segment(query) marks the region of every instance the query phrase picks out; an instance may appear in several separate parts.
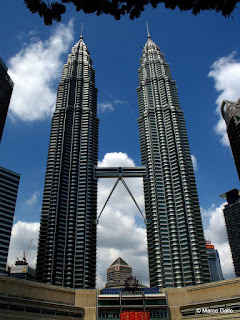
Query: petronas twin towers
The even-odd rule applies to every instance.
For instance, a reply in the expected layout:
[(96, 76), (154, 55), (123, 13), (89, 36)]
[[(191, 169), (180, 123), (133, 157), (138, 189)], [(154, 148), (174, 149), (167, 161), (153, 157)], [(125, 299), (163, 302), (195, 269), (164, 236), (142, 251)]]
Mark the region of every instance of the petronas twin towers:
[(53, 115), (49, 149), (44, 190), (36, 272), (36, 279), (42, 282), (74, 288), (95, 288), (96, 260), (96, 228), (97, 198), (97, 181), (94, 177), (94, 170), (98, 160), (98, 130), (97, 107), (97, 90), (95, 86), (95, 72), (92, 67), (92, 62), (87, 48), (81, 36), (79, 41), (73, 48), (64, 67), (62, 78), (59, 84), (55, 111)]
[[(139, 70), (139, 85), (137, 89), (140, 115), (138, 120), (139, 126), (142, 164), (145, 171), (144, 180), (144, 189), (150, 283), (151, 287), (182, 287), (209, 282), (210, 278), (195, 180), (183, 113), (180, 109), (175, 81), (171, 77), (170, 68), (159, 48), (151, 39), (148, 32), (148, 38), (143, 50)], [(95, 74), (89, 52), (81, 36), (79, 41), (73, 48), (64, 67), (62, 78), (59, 84), (55, 111), (53, 116), (44, 191), (36, 273), (37, 281), (73, 288), (94, 288), (96, 279), (97, 180), (98, 142), (97, 93), (95, 86)]]

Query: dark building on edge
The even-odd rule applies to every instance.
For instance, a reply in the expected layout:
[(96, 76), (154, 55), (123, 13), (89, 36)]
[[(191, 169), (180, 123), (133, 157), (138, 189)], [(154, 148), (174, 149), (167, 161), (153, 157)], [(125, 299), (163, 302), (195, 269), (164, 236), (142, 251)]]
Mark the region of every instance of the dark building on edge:
[(0, 167), (0, 273), (5, 275), (8, 254), (9, 248), (10, 239), (11, 235), (16, 202), (20, 177), (20, 175), (7, 169)]
[(1, 58), (0, 59), (0, 142), (2, 141), (1, 140), (5, 123), (9, 106), (12, 93), (14, 84), (13, 83), (7, 72), (8, 68), (7, 67)]
[(228, 238), (232, 254), (233, 262), (235, 270), (236, 276), (240, 278), (240, 191), (236, 189), (233, 189), (221, 195), (221, 197), (227, 200), (227, 206), (226, 204), (223, 211), (227, 230)]
[(240, 100), (239, 98), (237, 102), (234, 102), (226, 100), (225, 99), (222, 103), (221, 108), (222, 115), (226, 123), (226, 127), (228, 136), (232, 151), (235, 163), (239, 178), (240, 180)]

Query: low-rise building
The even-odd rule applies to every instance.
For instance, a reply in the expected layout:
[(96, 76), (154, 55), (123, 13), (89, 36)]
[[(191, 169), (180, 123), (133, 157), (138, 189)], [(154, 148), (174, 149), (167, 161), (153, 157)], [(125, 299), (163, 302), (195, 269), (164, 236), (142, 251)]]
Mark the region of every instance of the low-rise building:
[(9, 273), (10, 277), (21, 279), (30, 280), (34, 280), (35, 278), (35, 270), (31, 267), (28, 264), (28, 263), (21, 261), (16, 261), (15, 265), (9, 267)]
[(214, 320), (221, 320), (240, 319), (240, 277), (232, 279), (214, 282), (200, 285), (182, 288), (168, 288), (163, 290), (167, 296), (167, 301), (171, 320), (191, 320), (195, 319)]
[(76, 305), (77, 298), (75, 289), (71, 289), (48, 285), (26, 280), (12, 278), (5, 276), (0, 276), (0, 319), (22, 319), (26, 320), (47, 319), (86, 319), (91, 320), (95, 318), (85, 317), (85, 312), (84, 308)]
[(119, 288), (115, 289), (102, 289), (98, 295), (98, 310), (97, 312), (99, 320), (115, 319), (119, 320), (122, 312), (131, 311), (147, 311), (150, 315), (150, 319), (160, 320), (167, 320), (168, 318), (167, 304), (166, 297), (165, 293), (160, 293), (159, 288), (139, 288), (135, 291), (127, 291), (123, 288)]
[(114, 289), (112, 288), (100, 290), (92, 289), (73, 289), (30, 281), (16, 279), (5, 276), (0, 276), (0, 319), (22, 319), (26, 320), (41, 319), (67, 319), (102, 320), (104, 319), (119, 320), (121, 311), (145, 311), (150, 313), (150, 319), (159, 320), (167, 319), (170, 320), (191, 320), (195, 319), (214, 320), (223, 320), (240, 319), (240, 278), (231, 279), (194, 286), (182, 288), (166, 288), (161, 291), (157, 288), (138, 288), (142, 290), (138, 292), (127, 292), (122, 288)]

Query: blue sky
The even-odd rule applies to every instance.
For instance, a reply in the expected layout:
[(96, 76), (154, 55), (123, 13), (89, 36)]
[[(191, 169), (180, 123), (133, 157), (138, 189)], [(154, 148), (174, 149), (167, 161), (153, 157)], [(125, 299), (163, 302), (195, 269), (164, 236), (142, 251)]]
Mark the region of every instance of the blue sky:
[[(0, 40), (0, 55), (7, 65), (15, 85), (8, 116), (0, 147), (0, 165), (21, 174), (9, 261), (11, 262), (27, 248), (31, 238), (35, 238), (29, 253), (29, 261), (34, 265), (36, 255), (38, 230), (41, 211), (41, 204), (51, 123), (51, 115), (54, 108), (58, 83), (61, 77), (62, 68), (72, 47), (79, 39), (82, 22), (84, 41), (88, 45), (96, 74), (96, 86), (98, 90), (98, 106), (100, 123), (99, 134), (99, 160), (102, 165), (141, 165), (137, 122), (138, 112), (136, 89), (138, 85), (137, 70), (140, 65), (141, 50), (147, 40), (146, 21), (148, 21), (151, 37), (165, 55), (166, 60), (170, 65), (173, 79), (176, 80), (181, 107), (184, 112), (191, 151), (196, 160), (196, 179), (206, 236), (213, 242), (219, 251), (225, 278), (234, 276), (222, 213), (223, 200), (219, 195), (233, 188), (239, 188), (239, 182), (232, 155), (226, 138), (224, 125), (217, 110), (223, 99), (237, 100), (240, 96), (240, 47), (239, 40), (240, 18), (240, 8), (236, 9), (230, 18), (226, 19), (220, 13), (206, 12), (194, 17), (190, 12), (166, 10), (162, 5), (154, 10), (148, 6), (140, 18), (132, 21), (126, 16), (117, 22), (110, 16), (98, 16), (76, 13), (71, 5), (61, 24), (57, 24), (47, 27), (37, 15), (31, 15), (20, 0), (1, 3), (0, 22), (1, 27)], [(106, 269), (119, 255), (126, 260), (146, 284), (147, 278), (146, 242), (144, 226), (135, 207), (120, 185), (102, 216), (98, 229), (98, 286), (104, 286)], [(104, 202), (114, 181), (99, 181), (99, 211)], [(141, 207), (144, 208), (141, 181), (128, 181)], [(110, 232), (109, 223), (115, 225), (114, 236)], [(124, 207), (121, 199), (125, 199)]]

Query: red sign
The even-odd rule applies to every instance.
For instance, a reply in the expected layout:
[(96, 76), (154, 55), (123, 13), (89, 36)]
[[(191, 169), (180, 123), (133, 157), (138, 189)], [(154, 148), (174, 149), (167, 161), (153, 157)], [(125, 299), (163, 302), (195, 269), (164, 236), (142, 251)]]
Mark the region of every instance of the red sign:
[(122, 311), (120, 315), (120, 320), (150, 320), (150, 313), (145, 311)]
[(214, 249), (214, 245), (206, 245), (206, 248), (209, 249)]

